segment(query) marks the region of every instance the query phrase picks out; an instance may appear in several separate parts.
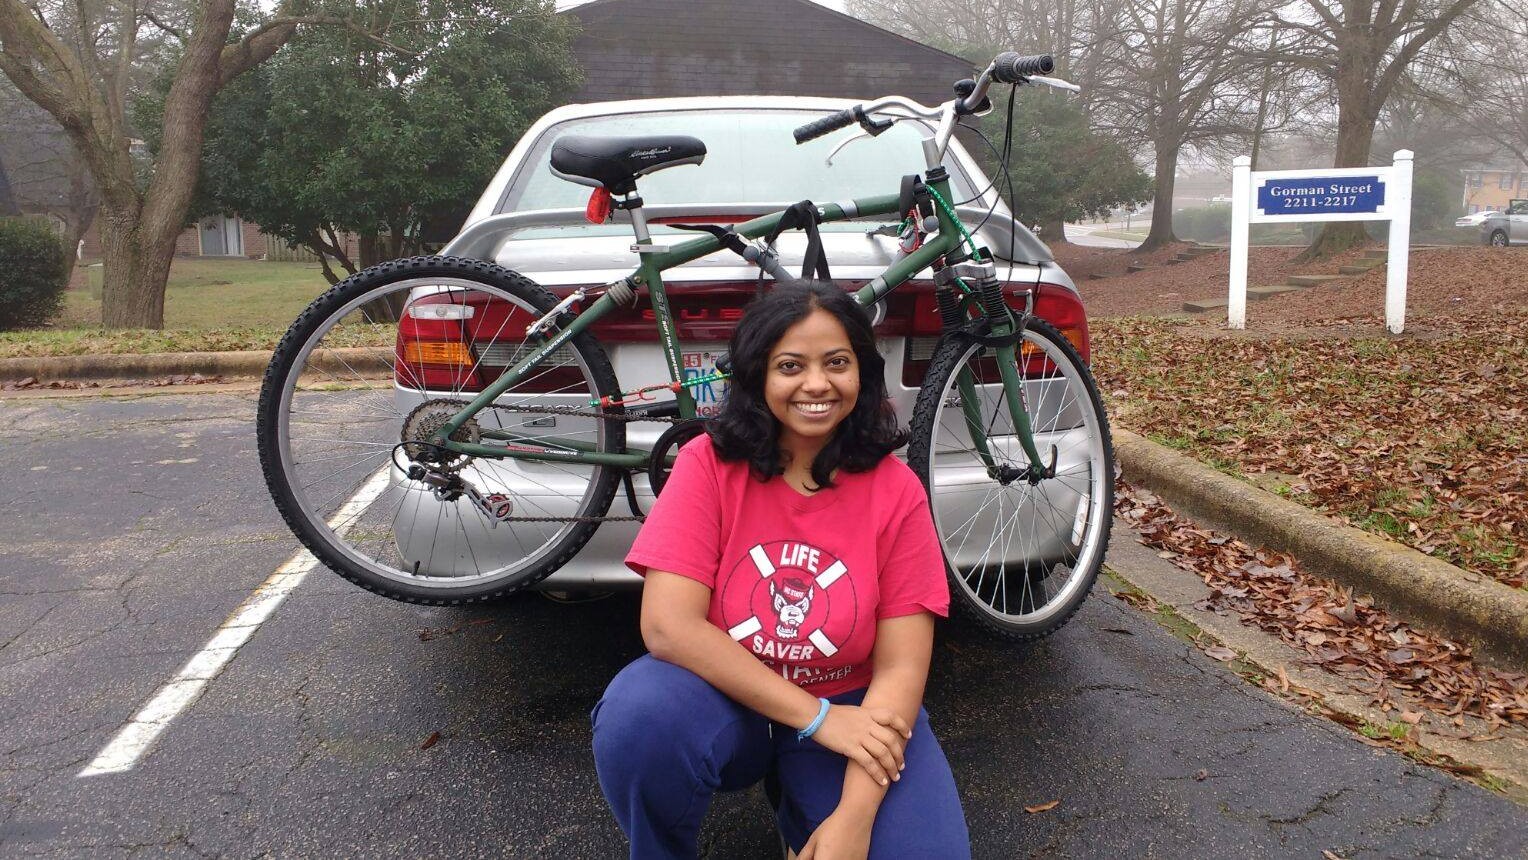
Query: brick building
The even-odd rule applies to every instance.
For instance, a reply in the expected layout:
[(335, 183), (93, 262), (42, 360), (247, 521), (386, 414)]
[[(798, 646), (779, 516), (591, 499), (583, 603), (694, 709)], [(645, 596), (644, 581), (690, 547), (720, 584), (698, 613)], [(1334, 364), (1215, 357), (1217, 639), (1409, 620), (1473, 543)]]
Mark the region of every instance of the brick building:
[(1520, 164), (1513, 167), (1502, 166), (1464, 170), (1464, 186), (1462, 204), (1466, 215), (1486, 210), (1504, 211), (1512, 199), (1528, 198), (1528, 164)]

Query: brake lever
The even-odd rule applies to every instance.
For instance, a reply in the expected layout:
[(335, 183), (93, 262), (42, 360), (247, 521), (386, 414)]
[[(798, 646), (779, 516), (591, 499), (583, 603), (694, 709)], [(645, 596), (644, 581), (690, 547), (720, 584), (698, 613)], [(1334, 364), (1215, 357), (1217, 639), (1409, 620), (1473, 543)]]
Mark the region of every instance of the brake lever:
[(837, 145), (833, 149), (828, 155), (825, 160), (826, 166), (832, 167), (834, 157), (849, 144), (860, 139), (875, 136), (870, 132), (866, 131), (862, 131), (843, 140)]
[(1027, 82), (1040, 83), (1058, 89), (1075, 93), (1080, 93), (1083, 89), (1079, 86), (1057, 78), (1031, 75), (1027, 77)]
[(844, 148), (849, 144), (861, 138), (878, 136), (892, 126), (898, 121), (897, 117), (878, 120), (870, 118), (868, 114), (862, 114), (859, 119), (859, 124), (863, 131), (841, 141), (828, 155), (825, 160), (826, 166), (832, 166), (833, 158)]

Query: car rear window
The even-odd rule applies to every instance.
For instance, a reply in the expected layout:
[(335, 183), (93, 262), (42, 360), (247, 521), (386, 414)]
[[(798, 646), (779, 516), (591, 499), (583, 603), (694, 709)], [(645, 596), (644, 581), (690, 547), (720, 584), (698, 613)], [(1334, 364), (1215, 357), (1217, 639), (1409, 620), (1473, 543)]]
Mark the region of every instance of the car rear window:
[[(583, 207), (592, 189), (554, 176), (548, 168), (551, 145), (564, 134), (628, 136), (656, 134), (686, 134), (701, 139), (708, 149), (703, 164), (673, 167), (638, 179), (639, 193), (648, 204), (787, 204), (803, 199), (834, 202), (895, 192), (900, 175), (925, 172), (920, 140), (930, 132), (918, 122), (903, 122), (877, 137), (857, 140), (839, 152), (830, 166), (825, 159), (850, 132), (840, 131), (798, 146), (792, 136), (793, 128), (824, 115), (826, 111), (763, 109), (744, 111), (679, 111), (624, 114), (571, 120), (552, 127), (539, 138), (513, 183), (501, 212)], [(973, 196), (969, 180), (956, 168), (951, 168), (953, 190), (961, 200)], [(550, 235), (588, 228), (558, 228), (533, 231)]]

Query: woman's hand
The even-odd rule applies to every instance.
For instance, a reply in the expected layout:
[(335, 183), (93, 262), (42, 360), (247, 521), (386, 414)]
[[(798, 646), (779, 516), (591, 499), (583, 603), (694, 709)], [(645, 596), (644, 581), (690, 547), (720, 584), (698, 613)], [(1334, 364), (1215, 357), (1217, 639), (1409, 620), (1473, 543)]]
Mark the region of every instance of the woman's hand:
[(853, 813), (840, 808), (822, 822), (809, 839), (797, 858), (801, 860), (864, 860), (868, 855), (875, 814), (867, 816)]
[(890, 708), (876, 707), (869, 708), (835, 704), (830, 706), (822, 724), (812, 736), (817, 743), (854, 761), (882, 786), (889, 785), (889, 780), (899, 780), (903, 764), (905, 744), (911, 736), (911, 731), (905, 720)]

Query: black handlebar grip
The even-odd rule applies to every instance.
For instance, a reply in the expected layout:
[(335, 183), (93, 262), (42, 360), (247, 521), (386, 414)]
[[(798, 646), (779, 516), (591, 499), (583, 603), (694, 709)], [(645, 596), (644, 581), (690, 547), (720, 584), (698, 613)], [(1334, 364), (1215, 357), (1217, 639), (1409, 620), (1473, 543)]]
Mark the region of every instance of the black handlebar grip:
[(1014, 52), (1004, 52), (994, 59), (993, 80), (1003, 83), (1015, 84), (1032, 75), (1046, 75), (1054, 70), (1054, 63), (1051, 55), (1022, 56)]
[(798, 145), (826, 134), (853, 124), (857, 121), (856, 108), (851, 108), (840, 111), (796, 128), (793, 133), (795, 141)]

